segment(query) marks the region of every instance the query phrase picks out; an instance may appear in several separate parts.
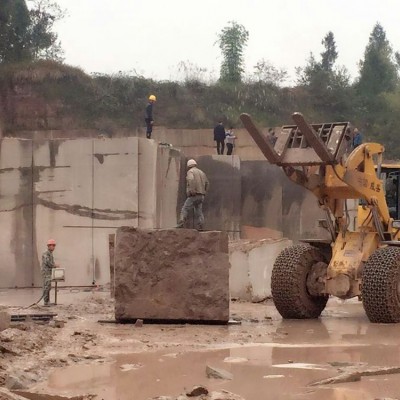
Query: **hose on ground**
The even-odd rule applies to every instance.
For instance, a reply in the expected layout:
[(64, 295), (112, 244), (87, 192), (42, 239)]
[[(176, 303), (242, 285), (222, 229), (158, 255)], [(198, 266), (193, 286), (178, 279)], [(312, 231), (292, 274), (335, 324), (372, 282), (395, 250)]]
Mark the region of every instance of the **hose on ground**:
[(20, 307), (23, 309), (28, 309), (36, 305), (38, 305), (39, 302), (43, 299), (45, 294), (43, 290), (42, 295), (35, 303), (33, 303), (30, 305), (26, 307)]

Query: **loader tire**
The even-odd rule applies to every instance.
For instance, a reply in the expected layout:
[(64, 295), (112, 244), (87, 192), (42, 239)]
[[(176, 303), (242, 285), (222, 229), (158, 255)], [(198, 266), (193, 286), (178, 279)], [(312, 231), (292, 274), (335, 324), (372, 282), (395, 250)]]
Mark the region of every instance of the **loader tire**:
[(363, 270), (361, 290), (362, 300), (363, 306), (370, 321), (374, 323), (395, 323), (400, 322), (400, 248), (396, 247), (385, 247), (376, 250), (369, 258), (365, 265)]
[(313, 266), (319, 263), (326, 262), (321, 252), (315, 248), (305, 245), (295, 245), (285, 249), (280, 253), (275, 262), (273, 267), (271, 281), (271, 288), (273, 300), (276, 307), (281, 316), (286, 319), (307, 319), (318, 318), (325, 307), (329, 296), (325, 295), (311, 296), (307, 288), (307, 277), (312, 271)]

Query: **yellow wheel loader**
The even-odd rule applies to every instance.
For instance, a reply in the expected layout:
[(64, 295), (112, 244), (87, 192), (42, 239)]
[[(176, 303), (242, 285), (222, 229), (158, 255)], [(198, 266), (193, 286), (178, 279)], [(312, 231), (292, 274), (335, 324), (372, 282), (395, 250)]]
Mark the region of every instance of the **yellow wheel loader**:
[[(305, 240), (300, 244), (285, 248), (277, 258), (272, 271), (271, 286), (274, 303), (283, 318), (305, 319), (319, 317), (331, 295), (344, 300), (359, 296), (370, 321), (380, 323), (400, 323), (400, 237), (398, 167), (382, 164), (384, 147), (377, 143), (365, 143), (352, 150), (352, 129), (348, 122), (309, 124), (299, 112), (291, 116), (295, 124), (284, 126), (277, 133), (274, 143), (263, 135), (253, 122), (248, 114), (241, 114), (242, 122), (268, 161), (282, 168), (289, 179), (311, 191), (317, 198), (319, 207), (327, 213), (324, 224), (329, 231), (330, 240), (315, 239)], [(350, 217), (346, 202), (351, 199), (359, 200), (356, 229), (350, 229)], [(389, 208), (385, 196), (385, 186), (389, 188), (388, 195)]]

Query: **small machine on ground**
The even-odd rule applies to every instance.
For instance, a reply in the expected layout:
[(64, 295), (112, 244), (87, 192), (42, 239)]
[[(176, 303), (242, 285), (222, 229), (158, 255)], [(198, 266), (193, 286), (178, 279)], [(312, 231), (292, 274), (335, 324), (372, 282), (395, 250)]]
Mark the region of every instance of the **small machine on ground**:
[[(289, 179), (311, 191), (317, 197), (319, 206), (326, 212), (326, 226), (330, 234), (330, 240), (311, 239), (285, 249), (277, 258), (272, 271), (271, 287), (274, 303), (282, 317), (299, 319), (318, 318), (325, 307), (330, 295), (347, 300), (358, 295), (371, 322), (384, 323), (400, 323), (400, 237), (398, 168), (389, 164), (382, 167), (383, 145), (376, 143), (364, 143), (352, 151), (352, 131), (348, 122), (308, 124), (301, 113), (294, 113), (292, 117), (296, 125), (283, 126), (276, 134), (276, 140), (274, 144), (259, 131), (248, 114), (241, 114), (242, 122), (264, 155), (270, 163), (281, 167)], [(356, 229), (350, 230), (350, 220), (347, 204), (348, 199), (359, 199)]]
[(58, 291), (58, 282), (64, 282), (65, 280), (65, 270), (66, 269), (57, 267), (52, 269), (52, 276), (51, 278), (52, 282), (55, 282), (55, 300), (54, 304), (57, 305)]

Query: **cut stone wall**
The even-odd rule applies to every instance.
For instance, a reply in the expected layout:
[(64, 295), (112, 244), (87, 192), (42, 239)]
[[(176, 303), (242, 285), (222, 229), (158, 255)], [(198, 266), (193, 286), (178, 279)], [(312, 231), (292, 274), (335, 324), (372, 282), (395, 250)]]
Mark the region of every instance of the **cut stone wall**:
[(41, 254), (46, 250), (46, 243), (49, 238), (55, 238), (58, 244), (55, 254), (56, 262), (66, 269), (66, 285), (71, 286), (101, 285), (110, 283), (109, 256), (109, 236), (120, 226), (141, 226), (151, 228), (167, 228), (175, 226), (177, 202), (180, 184), (181, 153), (174, 148), (161, 146), (153, 140), (129, 137), (117, 139), (98, 138), (94, 139), (25, 140), (5, 138), (0, 141), (0, 224), (4, 228), (0, 240), (0, 255), (3, 261), (0, 267), (1, 282), (0, 287), (21, 287), (42, 286), (40, 271)]
[(120, 322), (138, 319), (180, 321), (204, 321), (225, 322), (229, 321), (229, 272), (228, 237), (226, 233), (215, 231), (203, 232), (187, 229), (153, 230), (143, 230), (130, 227), (122, 227), (117, 230), (115, 250), (115, 319)]
[[(0, 270), (2, 288), (41, 286), (40, 261), (48, 239), (53, 236), (58, 243), (55, 255), (57, 263), (66, 268), (66, 286), (104, 285), (110, 282), (108, 236), (121, 226), (135, 226), (141, 228), (171, 228), (176, 226), (178, 214), (185, 199), (185, 159), (180, 151), (167, 145), (160, 145), (157, 141), (133, 137), (107, 138), (99, 137), (68, 140), (67, 136), (75, 136), (72, 131), (65, 131), (64, 139), (45, 139), (46, 135), (58, 137), (56, 131), (38, 131), (26, 136), (37, 140), (5, 138), (0, 140), (0, 224), (4, 228), (0, 240), (0, 255), (2, 259)], [(250, 239), (287, 237), (295, 241), (301, 238), (329, 238), (327, 231), (318, 226), (318, 219), (325, 217), (312, 194), (289, 180), (278, 167), (269, 165), (256, 147), (247, 133), (239, 131), (238, 145), (233, 156), (209, 155), (214, 153), (211, 131), (165, 130), (165, 140), (184, 149), (186, 157), (195, 157), (210, 179), (210, 191), (204, 202), (205, 226), (207, 230), (225, 230), (235, 240), (241, 235)]]

